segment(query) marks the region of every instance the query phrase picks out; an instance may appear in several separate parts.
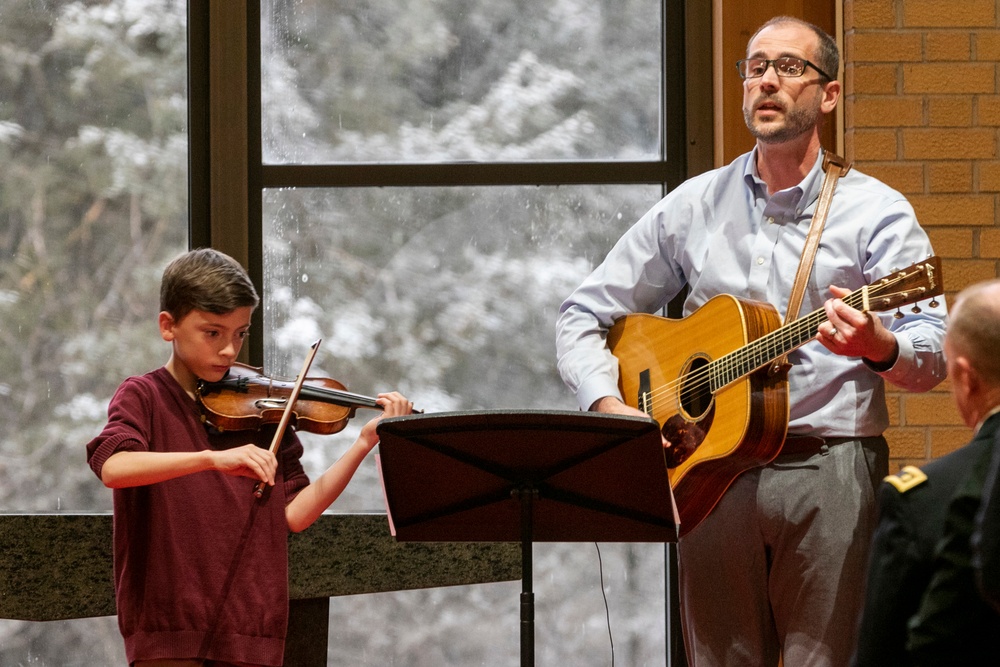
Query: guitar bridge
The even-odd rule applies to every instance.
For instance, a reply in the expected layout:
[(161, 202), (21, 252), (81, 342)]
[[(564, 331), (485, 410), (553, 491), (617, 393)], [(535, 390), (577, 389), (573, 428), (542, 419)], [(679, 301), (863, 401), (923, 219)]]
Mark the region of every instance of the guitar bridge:
[(637, 408), (648, 415), (652, 416), (652, 408), (650, 372), (647, 368), (639, 373), (639, 383), (637, 401)]

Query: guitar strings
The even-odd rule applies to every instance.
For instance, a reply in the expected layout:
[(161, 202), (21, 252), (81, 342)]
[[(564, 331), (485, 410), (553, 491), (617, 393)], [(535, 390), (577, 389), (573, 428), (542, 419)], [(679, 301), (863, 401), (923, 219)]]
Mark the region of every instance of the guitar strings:
[[(803, 344), (816, 335), (809, 330), (815, 331), (825, 319), (825, 311), (820, 309), (793, 323), (788, 329), (782, 328), (755, 340), (739, 350), (730, 353), (710, 362), (696, 371), (682, 376), (647, 393), (647, 402), (653, 408), (664, 399), (670, 399), (678, 393), (680, 387), (685, 386), (684, 395), (702, 399), (722, 389), (773, 360)], [(797, 340), (805, 333), (809, 333), (808, 337), (793, 347), (783, 344), (783, 337)], [(712, 389), (711, 382), (712, 378), (724, 378), (730, 375), (731, 379)], [(747, 362), (753, 359), (759, 360), (754, 365)], [(792, 331), (793, 335), (783, 336), (788, 331)]]
[[(698, 370), (675, 379), (649, 391), (640, 402), (642, 406), (647, 407), (649, 415), (665, 401), (672, 404), (675, 396), (679, 395), (703, 400), (811, 340), (817, 335), (819, 325), (828, 320), (824, 309), (819, 309), (787, 325), (766, 334), (735, 351), (709, 362)], [(853, 308), (861, 310), (865, 300), (865, 293), (871, 286), (865, 286), (843, 297), (843, 301)], [(888, 278), (877, 284), (879, 290), (890, 288), (908, 277), (902, 273), (892, 278)], [(730, 378), (713, 389), (712, 378), (723, 378)]]

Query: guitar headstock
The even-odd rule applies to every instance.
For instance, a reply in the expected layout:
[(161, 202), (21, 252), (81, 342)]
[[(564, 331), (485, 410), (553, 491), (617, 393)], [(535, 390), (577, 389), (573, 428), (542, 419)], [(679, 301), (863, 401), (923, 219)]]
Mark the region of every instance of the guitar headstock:
[[(862, 300), (862, 310), (882, 311), (900, 307), (943, 294), (944, 288), (940, 257), (933, 256), (895, 273), (859, 290)], [(932, 306), (937, 304), (932, 302)]]

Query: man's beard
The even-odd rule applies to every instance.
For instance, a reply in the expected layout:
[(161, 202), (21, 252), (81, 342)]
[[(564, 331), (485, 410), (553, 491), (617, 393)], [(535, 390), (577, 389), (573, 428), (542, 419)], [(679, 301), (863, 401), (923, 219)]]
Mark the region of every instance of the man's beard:
[[(754, 120), (754, 110), (745, 108), (743, 112), (746, 125), (753, 136), (758, 140), (764, 143), (782, 143), (798, 137), (811, 130), (818, 124), (820, 117), (820, 111), (819, 106), (801, 106), (785, 109), (783, 122), (771, 122), (756, 124)], [(760, 99), (753, 103), (756, 107)]]

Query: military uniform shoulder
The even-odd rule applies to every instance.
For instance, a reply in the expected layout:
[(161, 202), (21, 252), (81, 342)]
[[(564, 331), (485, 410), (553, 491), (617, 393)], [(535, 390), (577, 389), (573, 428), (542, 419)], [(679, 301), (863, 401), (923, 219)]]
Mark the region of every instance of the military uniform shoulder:
[(904, 493), (920, 485), (928, 479), (926, 474), (921, 470), (914, 466), (905, 466), (898, 474), (886, 476), (883, 480), (896, 488), (898, 492)]

